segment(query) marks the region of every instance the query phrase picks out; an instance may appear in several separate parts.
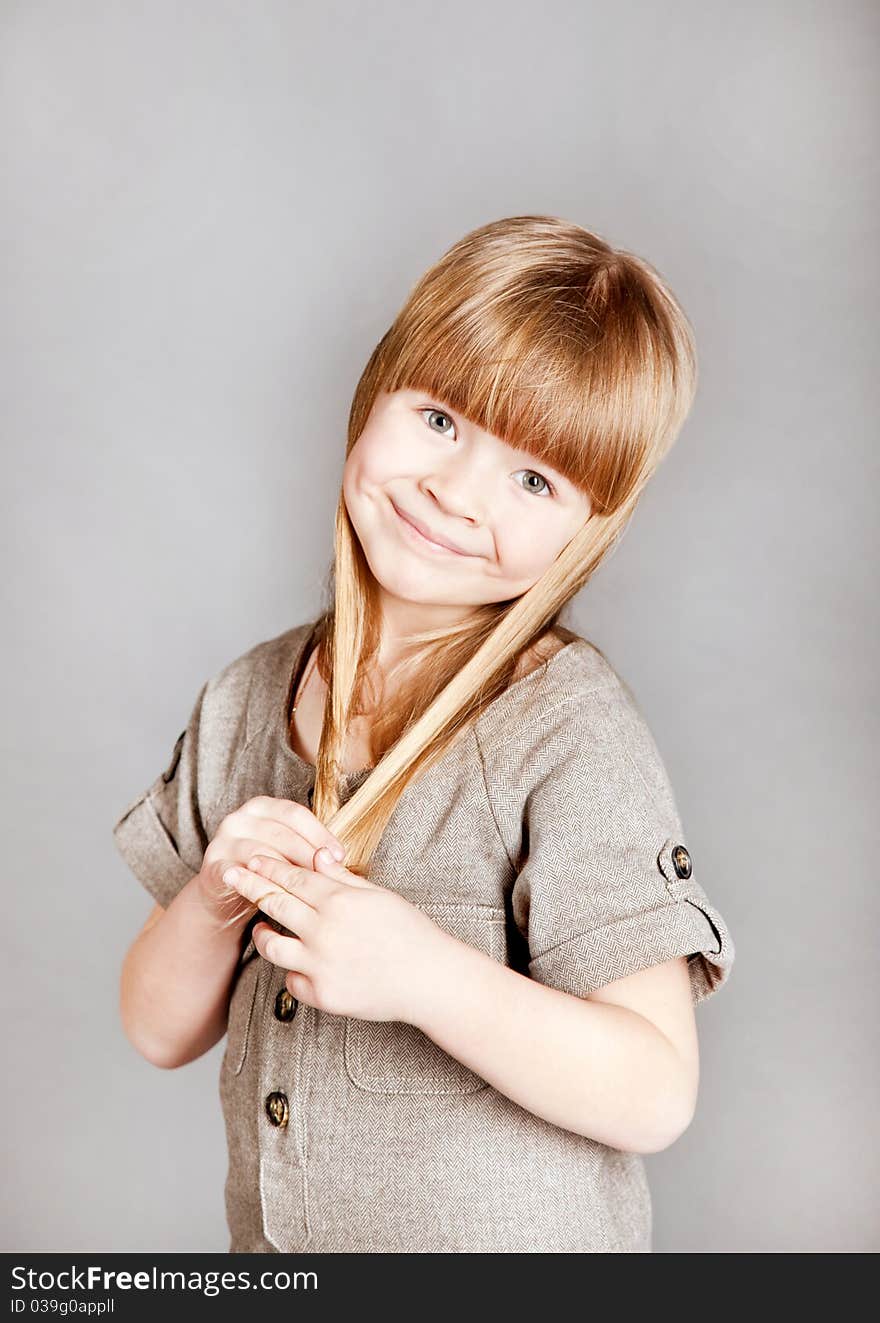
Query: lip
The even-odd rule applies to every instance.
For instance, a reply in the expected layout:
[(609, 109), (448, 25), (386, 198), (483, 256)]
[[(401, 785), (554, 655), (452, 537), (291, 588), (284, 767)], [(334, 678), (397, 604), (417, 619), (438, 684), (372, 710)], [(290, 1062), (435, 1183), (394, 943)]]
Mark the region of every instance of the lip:
[(435, 552), (441, 552), (464, 556), (472, 556), (472, 554), (446, 540), (433, 537), (428, 531), (426, 526), (412, 516), (402, 510), (391, 500), (392, 507), (402, 522), (418, 540), (420, 544)]

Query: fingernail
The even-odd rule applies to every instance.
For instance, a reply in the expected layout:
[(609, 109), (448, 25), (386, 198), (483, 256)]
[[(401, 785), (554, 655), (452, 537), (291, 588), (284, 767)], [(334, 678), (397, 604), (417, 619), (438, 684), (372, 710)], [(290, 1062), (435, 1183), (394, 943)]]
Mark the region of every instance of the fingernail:
[(327, 847), (323, 847), (318, 850), (316, 857), (321, 863), (328, 864), (333, 861), (333, 857), (330, 851)]
[(232, 886), (238, 881), (240, 875), (238, 869), (234, 867), (230, 867), (223, 873), (222, 878), (223, 882), (227, 885)]
[(335, 858), (340, 861), (344, 858), (346, 851), (344, 846), (340, 843), (334, 843), (330, 848)]

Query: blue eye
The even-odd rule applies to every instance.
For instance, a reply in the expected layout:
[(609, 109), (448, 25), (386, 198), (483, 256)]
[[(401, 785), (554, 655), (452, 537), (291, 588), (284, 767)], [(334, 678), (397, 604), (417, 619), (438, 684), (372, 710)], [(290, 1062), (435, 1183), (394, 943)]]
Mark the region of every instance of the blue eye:
[[(454, 434), (454, 425), (449, 415), (441, 410), (430, 408), (424, 408), (418, 411), (422, 415), (428, 414), (446, 420), (452, 428)], [(441, 431), (437, 434), (447, 436), (451, 434), (446, 431)], [(433, 428), (430, 430), (437, 430)]]
[(544, 484), (544, 488), (540, 489), (535, 487), (523, 488), (539, 495), (555, 495), (555, 491), (549, 481), (540, 474), (532, 470), (525, 469), (519, 472), (529, 474)]

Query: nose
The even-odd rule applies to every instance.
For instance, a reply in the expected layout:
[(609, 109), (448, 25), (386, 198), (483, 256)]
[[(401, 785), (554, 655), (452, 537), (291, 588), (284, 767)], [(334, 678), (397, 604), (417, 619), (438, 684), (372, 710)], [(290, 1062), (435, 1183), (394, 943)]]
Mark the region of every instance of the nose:
[(474, 466), (463, 459), (450, 464), (445, 470), (422, 479), (419, 485), (426, 497), (437, 506), (444, 517), (452, 523), (460, 521), (477, 527), (482, 521), (479, 493), (487, 488), (487, 482), (474, 472)]
[(447, 519), (454, 522), (461, 521), (472, 525), (477, 522), (476, 517), (464, 508), (464, 502), (446, 493), (442, 488), (436, 487), (432, 484), (424, 484), (424, 490)]

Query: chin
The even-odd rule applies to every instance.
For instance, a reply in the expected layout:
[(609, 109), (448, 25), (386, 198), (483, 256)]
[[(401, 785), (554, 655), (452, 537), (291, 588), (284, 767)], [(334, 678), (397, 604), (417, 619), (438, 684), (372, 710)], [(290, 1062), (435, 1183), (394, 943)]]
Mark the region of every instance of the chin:
[(431, 576), (429, 572), (420, 572), (415, 567), (412, 573), (401, 573), (399, 566), (395, 572), (386, 574), (378, 573), (370, 565), (377, 583), (389, 596), (417, 605), (436, 606), (450, 605), (441, 591), (435, 594), (431, 591)]

